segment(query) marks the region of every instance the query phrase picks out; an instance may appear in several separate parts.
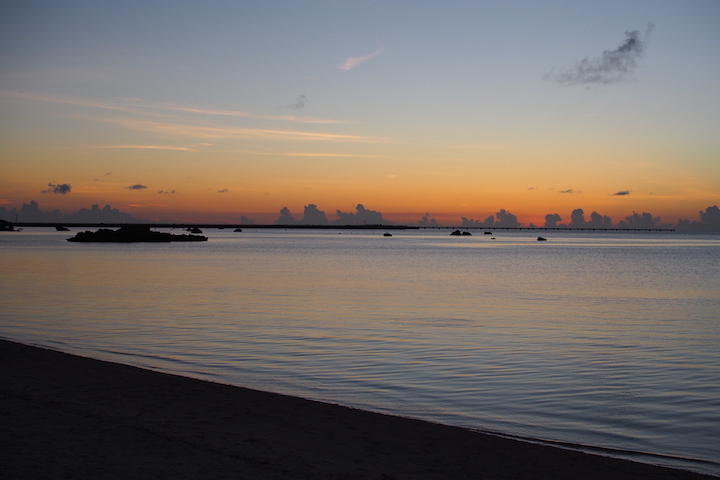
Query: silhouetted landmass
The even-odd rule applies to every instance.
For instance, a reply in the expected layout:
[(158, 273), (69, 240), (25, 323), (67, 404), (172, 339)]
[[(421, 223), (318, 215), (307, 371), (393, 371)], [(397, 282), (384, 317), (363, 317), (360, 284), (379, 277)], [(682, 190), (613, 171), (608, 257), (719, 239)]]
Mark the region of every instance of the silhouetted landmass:
[(200, 241), (208, 241), (207, 237), (199, 235), (175, 234), (151, 231), (149, 226), (145, 225), (133, 225), (131, 226), (124, 226), (117, 230), (101, 229), (95, 232), (87, 231), (77, 233), (75, 237), (69, 238), (66, 241), (73, 242), (111, 242), (120, 243), (143, 242), (177, 242)]
[(8, 222), (4, 220), (0, 220), (0, 231), (17, 231), (12, 223)]

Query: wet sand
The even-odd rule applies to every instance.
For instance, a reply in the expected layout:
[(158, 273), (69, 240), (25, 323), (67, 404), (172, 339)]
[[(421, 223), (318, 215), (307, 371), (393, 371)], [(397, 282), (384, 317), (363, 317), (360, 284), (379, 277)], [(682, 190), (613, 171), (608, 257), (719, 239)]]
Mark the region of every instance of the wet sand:
[(414, 480), (431, 479), (709, 479), (714, 477), (507, 439), (454, 427), (374, 413), (314, 401), (176, 376), (0, 340), (0, 474), (7, 479), (251, 479), (255, 480), (322, 479)]

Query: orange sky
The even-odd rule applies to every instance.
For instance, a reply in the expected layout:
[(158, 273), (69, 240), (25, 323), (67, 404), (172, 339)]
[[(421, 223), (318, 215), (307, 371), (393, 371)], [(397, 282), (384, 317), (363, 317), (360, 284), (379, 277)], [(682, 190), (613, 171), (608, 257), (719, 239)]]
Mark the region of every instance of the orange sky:
[(303, 9), (260, 7), (238, 11), (178, 7), (172, 23), (161, 8), (146, 7), (139, 23), (133, 6), (114, 5), (107, 11), (94, 6), (55, 5), (40, 13), (18, 6), (8, 10), (0, 39), (8, 48), (0, 52), (0, 113), (4, 121), (0, 134), (0, 205), (12, 210), (34, 199), (45, 210), (72, 211), (95, 204), (112, 206), (140, 218), (167, 221), (189, 219), (237, 222), (241, 214), (258, 222), (272, 222), (284, 206), (300, 217), (305, 205), (315, 204), (333, 220), (335, 209), (351, 213), (359, 202), (397, 223), (416, 223), (425, 213), (445, 224), (459, 224), (461, 216), (482, 220), (504, 208), (525, 224), (543, 224), (545, 215), (558, 212), (565, 222), (576, 207), (620, 220), (635, 212), (648, 212), (672, 224), (680, 218), (698, 219), (698, 211), (720, 203), (720, 75), (718, 55), (720, 7), (705, 4), (668, 6), (650, 2), (567, 9), (487, 3), (459, 9), (375, 4), (329, 6), (309, 1)]

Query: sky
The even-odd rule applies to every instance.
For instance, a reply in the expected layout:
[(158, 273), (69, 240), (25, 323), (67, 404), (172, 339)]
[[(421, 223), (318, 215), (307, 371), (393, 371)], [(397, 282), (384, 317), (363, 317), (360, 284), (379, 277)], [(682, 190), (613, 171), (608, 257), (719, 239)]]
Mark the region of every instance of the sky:
[(720, 203), (720, 8), (719, 1), (420, 1), (391, 0), (143, 1), (27, 1), (3, 1), (0, 11), (0, 207), (11, 210), (34, 200), (42, 208), (70, 213), (99, 203), (151, 221), (238, 222), (241, 216), (259, 223), (273, 223), (284, 207), (298, 218), (311, 203), (333, 220), (336, 211), (355, 212), (359, 204), (397, 223), (416, 223), (424, 215), (446, 225), (459, 224), (462, 217), (481, 220), (500, 211), (512, 212), (523, 225), (543, 225), (547, 214), (557, 214), (567, 224), (576, 208), (610, 217), (615, 222), (644, 211), (667, 222), (698, 218), (698, 212)]

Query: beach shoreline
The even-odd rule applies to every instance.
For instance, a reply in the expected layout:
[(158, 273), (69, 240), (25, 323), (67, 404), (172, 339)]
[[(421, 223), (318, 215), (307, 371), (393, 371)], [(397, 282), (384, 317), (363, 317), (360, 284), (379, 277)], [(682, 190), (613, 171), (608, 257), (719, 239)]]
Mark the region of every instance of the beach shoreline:
[(222, 478), (269, 480), (324, 479), (533, 479), (709, 479), (717, 477), (516, 440), (461, 428), (360, 410), (331, 404), (174, 375), (59, 352), (0, 339), (0, 463), (7, 478), (169, 478)]

